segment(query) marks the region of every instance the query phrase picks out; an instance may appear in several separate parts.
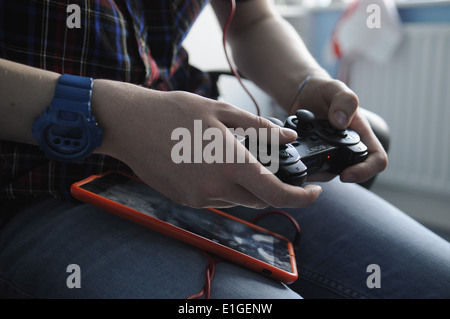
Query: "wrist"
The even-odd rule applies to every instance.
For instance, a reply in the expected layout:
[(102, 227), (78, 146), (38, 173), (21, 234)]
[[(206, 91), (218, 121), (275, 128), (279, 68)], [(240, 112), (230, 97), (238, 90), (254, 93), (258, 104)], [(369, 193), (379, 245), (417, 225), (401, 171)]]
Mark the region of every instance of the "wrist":
[[(101, 145), (93, 152), (111, 156), (125, 162), (129, 159), (131, 146), (143, 142), (135, 138), (145, 135), (147, 130), (152, 130), (153, 123), (150, 123), (151, 119), (158, 118), (157, 106), (161, 104), (160, 97), (160, 92), (124, 82), (109, 80), (95, 79), (91, 101), (92, 105), (92, 112), (95, 116), (99, 125), (103, 130), (103, 139)], [(146, 121), (146, 126), (142, 127), (141, 120)], [(148, 139), (144, 143), (152, 143)], [(148, 106), (150, 100), (151, 102), (151, 107)], [(156, 135), (152, 133), (152, 138)]]
[[(306, 80), (314, 78), (320, 78), (331, 79), (331, 77), (324, 69), (317, 67), (319, 68), (311, 68), (305, 69), (299, 72), (292, 76), (290, 82), (289, 80), (289, 85), (286, 85), (286, 89), (283, 96), (285, 97), (284, 101), (282, 105), (284, 109), (289, 113), (287, 114), (293, 114), (297, 110), (299, 105), (298, 101), (300, 96), (307, 84)], [(302, 105), (302, 107), (307, 107), (307, 105)]]
[(115, 156), (118, 141), (117, 140), (117, 131), (119, 128), (119, 121), (124, 103), (121, 103), (117, 94), (118, 87), (115, 81), (96, 79), (94, 81), (91, 100), (91, 110), (97, 120), (98, 125), (103, 129), (103, 138), (101, 144), (95, 149), (94, 153), (104, 154), (106, 155)]

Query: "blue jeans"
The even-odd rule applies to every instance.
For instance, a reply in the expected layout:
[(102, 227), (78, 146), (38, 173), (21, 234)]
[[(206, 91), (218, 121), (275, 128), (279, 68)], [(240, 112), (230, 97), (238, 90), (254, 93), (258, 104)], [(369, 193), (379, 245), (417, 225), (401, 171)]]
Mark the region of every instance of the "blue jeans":
[[(450, 298), (450, 244), (372, 193), (357, 185), (340, 183), (337, 179), (323, 185), (323, 192), (317, 202), (305, 209), (285, 209), (299, 222), (303, 235), (297, 254), (299, 279), (291, 285), (285, 285), (229, 262), (218, 262), (211, 289), (211, 298)], [(0, 296), (34, 298), (184, 298), (198, 292), (203, 285), (207, 259), (198, 249), (86, 204), (81, 204), (47, 200), (33, 205), (19, 212), (0, 232)], [(258, 224), (288, 237), (292, 236), (292, 224), (277, 214), (262, 219)], [(79, 265), (80, 287), (69, 288), (66, 281), (74, 273), (66, 268), (73, 264)], [(243, 219), (250, 219), (259, 213), (255, 210), (238, 207), (227, 211)], [(366, 268), (373, 263), (379, 266), (379, 288), (367, 283), (374, 271)]]

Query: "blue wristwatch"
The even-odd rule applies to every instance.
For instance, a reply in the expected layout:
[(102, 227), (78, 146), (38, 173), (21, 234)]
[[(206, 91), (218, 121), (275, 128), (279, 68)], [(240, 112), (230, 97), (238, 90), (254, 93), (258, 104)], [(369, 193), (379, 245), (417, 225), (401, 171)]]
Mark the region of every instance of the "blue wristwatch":
[(102, 130), (98, 125), (94, 116), (91, 112), (91, 98), (93, 83), (92, 78), (64, 74), (58, 80), (55, 91), (54, 97), (49, 107), (45, 110), (41, 116), (34, 121), (32, 131), (33, 136), (38, 142), (41, 148), (49, 159), (60, 161), (80, 163), (95, 150), (96, 147), (100, 146), (102, 139)]

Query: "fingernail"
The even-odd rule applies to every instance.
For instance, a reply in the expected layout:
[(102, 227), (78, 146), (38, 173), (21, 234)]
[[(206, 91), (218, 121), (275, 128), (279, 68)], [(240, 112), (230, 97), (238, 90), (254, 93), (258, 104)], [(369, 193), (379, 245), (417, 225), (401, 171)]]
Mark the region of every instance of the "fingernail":
[(334, 112), (334, 119), (337, 123), (338, 124), (343, 128), (347, 126), (348, 118), (346, 114), (342, 111), (338, 111)]

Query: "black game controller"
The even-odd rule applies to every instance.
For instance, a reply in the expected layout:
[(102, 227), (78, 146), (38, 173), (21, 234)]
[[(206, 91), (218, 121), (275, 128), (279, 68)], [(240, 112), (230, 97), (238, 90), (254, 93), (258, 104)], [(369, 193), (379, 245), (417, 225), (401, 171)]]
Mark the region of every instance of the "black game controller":
[[(298, 137), (296, 141), (291, 143), (296, 149), (301, 157), (301, 161), (305, 164), (309, 175), (319, 172), (326, 171), (335, 174), (340, 174), (345, 168), (364, 161), (368, 156), (368, 151), (366, 146), (360, 139), (358, 133), (350, 129), (340, 130), (335, 128), (326, 120), (317, 120), (312, 112), (304, 109), (300, 109), (293, 115), (288, 117), (282, 126), (293, 129), (298, 132)], [(280, 122), (274, 121), (279, 126)]]
[[(364, 161), (368, 156), (368, 152), (367, 148), (360, 139), (359, 135), (351, 129), (339, 130), (335, 128), (326, 120), (317, 120), (312, 112), (300, 108), (294, 115), (288, 117), (284, 123), (278, 119), (274, 118), (267, 118), (274, 123), (280, 126), (294, 129), (298, 134), (297, 140), (291, 143), (280, 146), (279, 153), (279, 166), (278, 171), (274, 174), (282, 181), (292, 185), (300, 186), (305, 182), (308, 175), (324, 171), (334, 174), (340, 174), (345, 168)], [(257, 158), (261, 161), (258, 154), (256, 154)], [(248, 143), (246, 142), (246, 146), (248, 149)]]
[[(275, 175), (281, 180), (286, 183), (297, 186), (301, 186), (305, 182), (307, 178), (307, 168), (300, 159), (300, 156), (294, 146), (290, 144), (280, 145), (278, 154), (279, 156), (278, 169)], [(257, 149), (257, 154), (253, 154), (264, 166), (268, 166), (273, 163), (270, 162), (270, 148), (266, 150), (266, 154), (267, 158), (262, 161), (260, 157), (261, 153), (260, 145)], [(247, 137), (244, 142), (244, 146), (252, 152), (252, 148), (249, 148), (249, 140)]]

